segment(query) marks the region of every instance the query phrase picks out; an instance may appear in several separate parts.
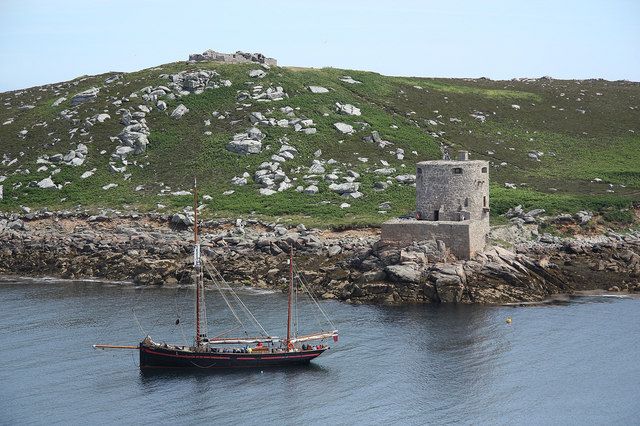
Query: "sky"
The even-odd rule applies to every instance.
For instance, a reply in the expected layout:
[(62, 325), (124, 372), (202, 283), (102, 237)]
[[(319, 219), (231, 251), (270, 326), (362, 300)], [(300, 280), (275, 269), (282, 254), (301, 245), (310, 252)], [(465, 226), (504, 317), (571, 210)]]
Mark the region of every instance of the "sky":
[(187, 58), (188, 54), (211, 49), (223, 52), (247, 51), (260, 52), (277, 59), (280, 65), (311, 67), (333, 67), (375, 71), (381, 74), (432, 77), (488, 77), (494, 79), (508, 79), (516, 77), (593, 78), (640, 80), (640, 0), (528, 0), (444, 0), (342, 1), (328, 0), (195, 1), (135, 0), (0, 0), (0, 92), (68, 80), (81, 75), (118, 71), (133, 71)]

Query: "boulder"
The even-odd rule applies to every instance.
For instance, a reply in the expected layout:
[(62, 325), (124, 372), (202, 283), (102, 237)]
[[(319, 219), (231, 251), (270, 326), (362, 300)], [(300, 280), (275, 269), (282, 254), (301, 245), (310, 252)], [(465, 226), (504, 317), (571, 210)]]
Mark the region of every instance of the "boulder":
[(173, 215), (171, 219), (171, 223), (178, 226), (189, 227), (193, 226), (194, 224), (194, 217), (191, 215), (189, 215), (181, 213), (177, 213)]
[(342, 81), (349, 84), (359, 84), (363, 83), (359, 81), (354, 79), (350, 76), (344, 76), (340, 78), (340, 81)]
[(260, 195), (267, 196), (269, 196), (277, 193), (277, 191), (267, 188), (260, 188), (259, 191)]
[(56, 189), (58, 188), (56, 184), (52, 181), (51, 177), (46, 177), (48, 178), (43, 179), (37, 183), (37, 186), (42, 189)]
[(110, 119), (111, 118), (109, 114), (103, 113), (96, 115), (96, 121), (100, 123), (102, 123), (108, 119)]
[(325, 173), (325, 169), (323, 165), (318, 161), (314, 159), (314, 162), (310, 168), (309, 169), (309, 173), (312, 174), (323, 174)]
[(334, 124), (334, 127), (339, 131), (344, 134), (351, 134), (355, 131), (354, 130), (353, 126), (350, 125), (345, 123), (339, 122)]
[(341, 114), (357, 116), (361, 116), (361, 112), (360, 109), (350, 104), (342, 104), (338, 102), (336, 102), (336, 111)]
[(321, 86), (308, 86), (308, 89), (313, 93), (319, 94), (320, 93), (327, 93), (330, 91), (326, 88)]
[(396, 181), (403, 184), (408, 184), (415, 183), (416, 179), (416, 175), (408, 174), (404, 175), (400, 175), (396, 176)]
[(421, 279), (421, 272), (417, 266), (418, 265), (404, 264), (398, 265), (390, 265), (385, 267), (385, 271), (391, 280), (397, 282), (402, 282), (419, 283)]
[(93, 88), (88, 89), (73, 96), (71, 100), (71, 106), (76, 106), (88, 101), (95, 99), (99, 93), (100, 89), (95, 87), (91, 87)]
[(313, 195), (317, 194), (319, 190), (317, 186), (313, 185), (310, 185), (304, 189), (304, 193), (306, 194)]
[(75, 150), (76, 154), (80, 154), (84, 156), (86, 156), (88, 152), (88, 148), (85, 144), (79, 143), (81, 144), (78, 144)]
[(255, 70), (250, 70), (248, 73), (249, 77), (254, 78), (258, 78), (260, 79), (265, 77), (266, 76), (266, 72), (264, 70), (258, 69), (253, 69)]
[(260, 141), (249, 139), (245, 139), (241, 140), (234, 140), (230, 142), (226, 145), (226, 149), (232, 152), (242, 155), (253, 154), (257, 154), (261, 152), (262, 148), (262, 144)]
[(358, 192), (360, 184), (359, 182), (344, 182), (346, 183), (339, 184), (333, 183), (329, 185), (329, 189), (340, 194), (354, 193)]
[(178, 119), (180, 118), (189, 111), (187, 107), (182, 104), (180, 104), (175, 108), (171, 114), (171, 117), (174, 118)]

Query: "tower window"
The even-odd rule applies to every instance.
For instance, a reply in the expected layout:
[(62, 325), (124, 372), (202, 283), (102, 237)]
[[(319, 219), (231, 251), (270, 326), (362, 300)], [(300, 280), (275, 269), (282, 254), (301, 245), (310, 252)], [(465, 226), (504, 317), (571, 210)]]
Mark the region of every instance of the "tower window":
[(464, 205), (464, 207), (468, 207), (469, 205), (469, 199), (467, 198), (465, 198)]
[(488, 170), (487, 167), (482, 167), (481, 172), (483, 173), (487, 173)]
[(487, 207), (487, 197), (485, 196), (483, 196), (483, 207)]
[(422, 168), (418, 168), (417, 170), (417, 174), (420, 175), (422, 174)]
[(453, 174), (462, 174), (463, 172), (462, 168), (459, 168), (457, 167), (452, 169)]

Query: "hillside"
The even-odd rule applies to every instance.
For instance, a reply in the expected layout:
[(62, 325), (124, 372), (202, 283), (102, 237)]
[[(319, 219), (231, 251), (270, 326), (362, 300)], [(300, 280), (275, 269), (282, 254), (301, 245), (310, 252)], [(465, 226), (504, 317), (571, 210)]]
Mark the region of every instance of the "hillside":
[(605, 213), (613, 220), (630, 221), (632, 204), (640, 201), (640, 84), (626, 81), (536, 79), (505, 81), (392, 77), (352, 70), (275, 67), (265, 69), (257, 64), (197, 63), (176, 62), (131, 73), (110, 73), (2, 94), (0, 114), (0, 184), (4, 189), (0, 209), (11, 211), (21, 207), (59, 209), (78, 206), (174, 212), (192, 204), (189, 192), (195, 175), (207, 204), (202, 213), (210, 217), (263, 216), (319, 225), (372, 224), (413, 211), (416, 193), (411, 179), (418, 161), (441, 158), (443, 149), (454, 155), (458, 149), (470, 150), (472, 158), (490, 160), (492, 216), (496, 217), (515, 205), (546, 209), (548, 213), (574, 212), (585, 209)]

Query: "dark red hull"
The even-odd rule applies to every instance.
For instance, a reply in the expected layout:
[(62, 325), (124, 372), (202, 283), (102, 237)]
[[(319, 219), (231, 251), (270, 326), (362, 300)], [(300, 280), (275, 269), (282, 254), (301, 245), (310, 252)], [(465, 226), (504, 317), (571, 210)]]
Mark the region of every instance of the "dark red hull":
[(294, 352), (258, 353), (232, 353), (210, 352), (198, 353), (166, 348), (148, 347), (141, 345), (139, 350), (140, 354), (140, 368), (180, 368), (203, 369), (225, 369), (279, 367), (308, 364), (313, 359), (322, 354), (327, 348), (314, 350)]

